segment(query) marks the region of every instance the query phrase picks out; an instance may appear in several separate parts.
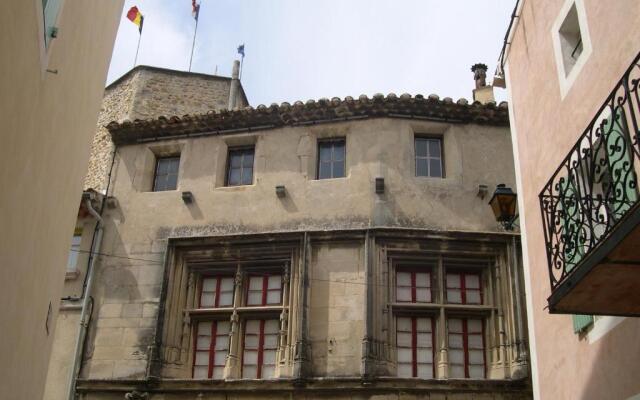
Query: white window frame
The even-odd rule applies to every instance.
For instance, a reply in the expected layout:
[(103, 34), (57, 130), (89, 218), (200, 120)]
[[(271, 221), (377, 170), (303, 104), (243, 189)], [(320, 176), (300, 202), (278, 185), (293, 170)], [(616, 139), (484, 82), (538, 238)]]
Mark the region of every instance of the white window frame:
[[(561, 95), (561, 99), (564, 99), (573, 85), (592, 52), (592, 44), (590, 38), (585, 7), (583, 0), (566, 0), (552, 26), (551, 33), (553, 44), (554, 53)], [(583, 50), (576, 61), (568, 75), (565, 70), (563, 58), (560, 34), (560, 29), (571, 9), (575, 4), (583, 48)]]

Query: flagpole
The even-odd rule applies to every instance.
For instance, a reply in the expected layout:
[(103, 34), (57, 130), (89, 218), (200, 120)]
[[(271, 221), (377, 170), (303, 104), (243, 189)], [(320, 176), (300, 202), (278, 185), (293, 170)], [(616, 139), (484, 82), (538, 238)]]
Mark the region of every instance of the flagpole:
[(191, 54), (189, 66), (189, 73), (191, 70), (193, 57), (195, 45), (196, 35), (197, 35), (198, 21), (199, 18), (196, 18), (196, 23), (195, 27), (193, 40)]
[(239, 80), (241, 80), (242, 77), (243, 67), (244, 54), (243, 54), (241, 59), (240, 70), (239, 76)]
[(142, 33), (140, 32), (139, 38), (137, 46), (136, 55), (135, 55), (133, 67), (135, 67), (137, 63), (137, 58), (138, 56)]

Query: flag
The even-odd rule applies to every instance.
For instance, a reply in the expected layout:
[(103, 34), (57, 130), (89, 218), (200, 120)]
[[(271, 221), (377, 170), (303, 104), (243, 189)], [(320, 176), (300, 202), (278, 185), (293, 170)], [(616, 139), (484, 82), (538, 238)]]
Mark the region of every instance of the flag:
[(245, 53), (245, 49), (244, 51), (245, 45), (243, 44), (239, 46), (238, 47), (237, 49), (239, 55), (240, 53), (244, 59)]
[(130, 20), (139, 27), (139, 29), (140, 35), (142, 31), (144, 18), (136, 6), (133, 6), (127, 13), (127, 18)]
[(198, 19), (200, 6), (201, 5), (196, 3), (196, 0), (192, 0), (192, 15), (197, 22)]

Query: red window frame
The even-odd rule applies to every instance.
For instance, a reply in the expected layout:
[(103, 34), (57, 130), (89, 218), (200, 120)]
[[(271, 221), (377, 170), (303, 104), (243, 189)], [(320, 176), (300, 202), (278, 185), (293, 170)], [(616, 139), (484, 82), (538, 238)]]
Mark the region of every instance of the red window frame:
[[(447, 303), (456, 304), (460, 304), (483, 305), (483, 289), (482, 272), (478, 271), (463, 271), (455, 270), (453, 271), (445, 271), (445, 297), (447, 297)], [(461, 303), (451, 303), (448, 298), (447, 293), (449, 289), (454, 290), (459, 290), (461, 297)], [(478, 276), (479, 287), (478, 289), (472, 288), (466, 288), (466, 276)], [(458, 275), (460, 279), (460, 288), (456, 288), (448, 286), (447, 275)], [(479, 303), (467, 303), (467, 291), (479, 291)]]
[[(464, 366), (465, 378), (470, 378), (469, 373), (469, 346), (468, 341), (470, 334), (475, 335), (480, 334), (482, 339), (483, 368), (483, 378), (486, 378), (486, 354), (485, 331), (485, 323), (484, 319), (476, 318), (466, 318), (452, 317), (447, 319), (447, 339), (452, 334), (462, 335), (463, 343)], [(462, 332), (451, 332), (449, 322), (450, 319), (457, 319), (462, 321)], [(470, 320), (476, 320), (481, 322), (481, 332), (469, 332), (467, 322)], [(450, 345), (447, 346), (451, 349)]]
[[(432, 377), (436, 377), (435, 370), (435, 353), (434, 349), (435, 339), (435, 322), (433, 317), (429, 316), (408, 316), (398, 315), (397, 318), (411, 318), (411, 333), (412, 337), (411, 341), (412, 359), (411, 363), (412, 365), (412, 377), (418, 377), (417, 372), (418, 367), (417, 356), (418, 349), (417, 342), (417, 319), (420, 318), (429, 319), (431, 323), (431, 328), (432, 344), (431, 348), (432, 352), (432, 357), (431, 361), (432, 367)], [(396, 330), (396, 348), (400, 348), (397, 342), (397, 327)]]
[[(433, 276), (431, 268), (425, 269), (401, 267), (396, 268), (396, 275), (395, 290), (396, 302), (407, 303), (417, 303), (417, 295), (416, 297), (417, 288), (423, 289), (428, 289), (429, 293), (429, 300), (423, 303), (433, 303)], [(411, 301), (404, 301), (398, 299), (398, 273), (411, 273), (411, 286), (401, 286), (404, 287), (410, 287), (411, 291)], [(429, 279), (428, 283), (430, 285), (425, 287), (417, 286), (416, 277), (416, 273), (424, 273), (429, 274)]]
[[(215, 357), (217, 338), (220, 336), (228, 335), (228, 333), (220, 335), (217, 334), (217, 328), (218, 322), (227, 322), (225, 321), (214, 320), (212, 321), (201, 321), (196, 324), (195, 323), (194, 343), (193, 347), (194, 351), (192, 367), (192, 377), (194, 377), (196, 364), (196, 356), (198, 352), (202, 352), (207, 351), (198, 349), (198, 331), (199, 323), (211, 322), (211, 331), (210, 342), (208, 352), (209, 356), (208, 367), (208, 372), (207, 377), (210, 379), (213, 375), (213, 371), (214, 367), (220, 367), (224, 369), (225, 364), (219, 365), (214, 364), (215, 362)], [(229, 351), (227, 347), (227, 355)], [(229, 345), (229, 341), (227, 345)]]
[[(265, 273), (257, 274), (253, 274), (249, 274), (247, 278), (247, 282), (245, 294), (245, 304), (248, 306), (259, 306), (278, 305), (282, 305), (283, 290), (282, 273)], [(250, 280), (257, 277), (262, 277), (263, 279), (261, 293), (262, 291), (262, 298), (260, 304), (249, 304)], [(268, 283), (269, 277), (273, 276), (280, 276), (280, 285), (279, 289), (268, 289)], [(276, 291), (279, 290), (281, 294), (277, 303), (267, 303), (267, 295), (269, 291)]]
[[(260, 321), (259, 331), (258, 336), (258, 348), (255, 350), (252, 349), (248, 351), (257, 351), (256, 372), (256, 379), (262, 379), (262, 369), (264, 364), (265, 336), (265, 322), (269, 320), (278, 321), (273, 318), (266, 318), (264, 319), (249, 319), (254, 321), (256, 320)], [(246, 339), (247, 335), (246, 328), (246, 321), (245, 323), (245, 332), (243, 332), (243, 336), (242, 357), (241, 363), (242, 367), (241, 376), (243, 376), (244, 372), (245, 362), (244, 358), (246, 350)]]
[[(214, 302), (214, 306), (211, 308), (220, 308), (219, 305), (220, 294), (221, 280), (225, 278), (234, 278), (230, 275), (202, 275), (199, 282), (198, 295), (198, 308), (203, 308), (202, 305), (203, 283), (205, 279), (216, 279), (216, 294)], [(233, 299), (235, 292), (235, 283), (232, 290), (232, 303), (228, 306), (224, 306), (224, 308), (233, 307)]]

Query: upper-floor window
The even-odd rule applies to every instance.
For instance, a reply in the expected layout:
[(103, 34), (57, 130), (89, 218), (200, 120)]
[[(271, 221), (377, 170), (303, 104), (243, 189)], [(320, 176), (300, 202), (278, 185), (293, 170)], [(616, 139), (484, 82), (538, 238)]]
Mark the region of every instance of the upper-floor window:
[(281, 304), (282, 290), (282, 278), (281, 274), (273, 275), (268, 274), (260, 275), (255, 274), (248, 277), (247, 305), (268, 305)]
[(396, 301), (400, 302), (423, 303), (427, 303), (432, 301), (431, 290), (431, 275), (430, 271), (424, 271), (398, 268), (396, 274)]
[(448, 303), (459, 304), (482, 304), (482, 297), (481, 278), (479, 272), (458, 272), (448, 271), (446, 275), (446, 298)]
[(558, 32), (559, 34), (560, 44), (565, 75), (569, 74), (576, 63), (583, 50), (583, 42), (577, 10), (575, 4), (573, 4), (562, 23)]
[(396, 334), (398, 369), (398, 376), (405, 377), (434, 378), (434, 360), (433, 347), (434, 323), (432, 318), (412, 316), (413, 317), (398, 317), (396, 323)]
[(345, 164), (346, 148), (344, 137), (339, 139), (324, 140), (318, 141), (318, 154), (317, 179), (324, 179), (345, 177), (345, 172), (346, 168)]
[[(485, 378), (485, 352), (484, 325), (493, 307), (483, 305), (482, 276), (488, 273), (484, 262), (476, 260), (462, 261), (458, 259), (439, 256), (421, 260), (399, 260), (393, 262), (395, 281), (392, 287), (392, 298), (396, 300), (391, 306), (395, 320), (396, 366), (397, 376), (407, 378), (432, 378), (436, 376), (436, 355), (444, 349), (448, 349), (447, 368), (449, 378)], [(439, 350), (436, 344), (443, 346)]]
[[(186, 310), (195, 322), (193, 329), (193, 347), (192, 376), (197, 379), (254, 378), (270, 379), (274, 377), (281, 332), (280, 319), (283, 309), (286, 274), (280, 265), (257, 266), (253, 264), (216, 266), (201, 272), (195, 272), (195, 281), (197, 289), (193, 303), (195, 308)], [(228, 355), (241, 362), (230, 369), (227, 364)]]
[(44, 25), (44, 31), (45, 47), (48, 47), (52, 39), (57, 36), (57, 28), (56, 23), (61, 4), (63, 0), (42, 0), (43, 19)]
[(234, 278), (230, 276), (215, 276), (211, 277), (203, 277), (201, 284), (201, 291), (199, 304), (201, 308), (216, 308), (229, 307), (233, 305), (233, 297), (235, 285), (234, 282)]
[(153, 187), (153, 191), (161, 191), (176, 190), (177, 186), (179, 166), (180, 162), (180, 156), (173, 156), (169, 157), (156, 158), (156, 164)]
[(452, 378), (485, 378), (484, 324), (482, 319), (474, 318), (449, 318), (447, 321), (449, 368), (449, 376)]
[(276, 354), (278, 346), (279, 328), (279, 323), (278, 319), (250, 319), (245, 322), (244, 349), (242, 359), (242, 378), (249, 378), (268, 379), (274, 377), (276, 361)]
[(71, 246), (68, 258), (67, 267), (67, 272), (75, 273), (77, 270), (78, 258), (80, 250), (80, 246), (82, 237), (82, 229), (76, 229), (72, 238)]
[(435, 138), (415, 137), (415, 154), (416, 176), (433, 177), (437, 177), (441, 178), (445, 175), (443, 174), (442, 151), (442, 140), (439, 138)]
[(228, 158), (226, 180), (226, 186), (252, 185), (253, 181), (254, 155), (255, 150), (254, 147), (244, 147), (242, 148), (230, 148), (228, 154)]

